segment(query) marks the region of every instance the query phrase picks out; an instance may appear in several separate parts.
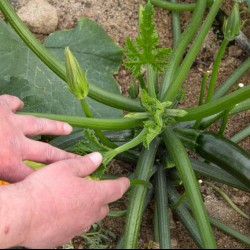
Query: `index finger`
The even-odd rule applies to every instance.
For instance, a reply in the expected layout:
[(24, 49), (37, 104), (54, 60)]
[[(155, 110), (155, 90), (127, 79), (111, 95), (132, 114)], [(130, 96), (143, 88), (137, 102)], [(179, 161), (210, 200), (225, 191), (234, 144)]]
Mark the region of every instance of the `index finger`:
[(72, 127), (68, 124), (64, 122), (52, 120), (44, 118), (38, 118), (31, 115), (19, 115), (18, 114), (17, 119), (21, 127), (23, 132), (26, 136), (47, 135), (66, 135), (72, 132)]
[(0, 101), (2, 101), (6, 103), (9, 107), (12, 110), (10, 111), (16, 112), (18, 110), (22, 109), (24, 106), (24, 104), (18, 97), (10, 95), (4, 94), (6, 95), (1, 95), (0, 97)]
[(121, 178), (114, 180), (109, 180), (99, 181), (100, 188), (103, 194), (103, 204), (108, 204), (120, 199), (128, 189), (130, 185), (130, 182), (128, 178), (122, 177)]

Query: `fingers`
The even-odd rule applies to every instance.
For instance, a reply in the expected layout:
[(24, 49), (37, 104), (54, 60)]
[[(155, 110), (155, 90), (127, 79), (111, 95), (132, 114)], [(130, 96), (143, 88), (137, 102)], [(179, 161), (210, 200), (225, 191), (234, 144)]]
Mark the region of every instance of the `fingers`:
[(102, 191), (103, 195), (103, 203), (106, 204), (111, 203), (121, 198), (127, 190), (129, 188), (130, 184), (129, 179), (123, 177), (115, 180), (111, 180), (101, 181), (99, 182), (101, 191)]
[(109, 211), (109, 206), (107, 205), (105, 205), (101, 207), (99, 215), (97, 219), (97, 221), (101, 221), (102, 220), (108, 215)]
[(5, 105), (3, 104), (7, 104), (7, 106), (12, 110), (10, 111), (16, 112), (18, 110), (22, 109), (24, 106), (24, 104), (18, 97), (9, 95), (1, 95), (0, 100), (0, 104)]
[(79, 157), (79, 156), (72, 153), (69, 153), (65, 151), (52, 146), (47, 143), (40, 142), (31, 140), (27, 138), (25, 138), (22, 147), (22, 160), (29, 160), (47, 164), (68, 159), (71, 159)]
[(16, 167), (14, 172), (6, 177), (5, 176), (1, 176), (1, 178), (10, 183), (14, 183), (19, 182), (23, 180), (32, 173), (34, 172), (34, 170), (23, 163), (21, 161), (20, 164)]
[(45, 135), (66, 135), (71, 133), (72, 131), (72, 127), (68, 124), (63, 122), (42, 118), (37, 118), (33, 116), (25, 115), (21, 115), (17, 116), (18, 120), (23, 132), (26, 136)]
[(83, 156), (76, 156), (75, 159), (70, 159), (66, 160), (56, 163), (55, 164), (63, 170), (69, 169), (69, 171), (73, 174), (78, 177), (84, 177), (88, 176), (96, 170), (100, 165), (102, 161), (102, 156), (100, 153), (96, 152), (89, 154), (82, 157)]

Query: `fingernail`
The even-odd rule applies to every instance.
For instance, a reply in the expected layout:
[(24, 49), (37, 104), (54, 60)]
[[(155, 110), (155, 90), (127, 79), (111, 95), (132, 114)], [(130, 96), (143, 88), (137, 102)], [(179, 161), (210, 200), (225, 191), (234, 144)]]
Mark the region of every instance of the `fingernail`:
[(65, 123), (63, 126), (64, 131), (68, 133), (71, 133), (72, 132), (72, 128), (69, 124)]
[(88, 155), (92, 161), (95, 165), (100, 165), (102, 161), (102, 155), (98, 152), (94, 152), (92, 153), (91, 153)]

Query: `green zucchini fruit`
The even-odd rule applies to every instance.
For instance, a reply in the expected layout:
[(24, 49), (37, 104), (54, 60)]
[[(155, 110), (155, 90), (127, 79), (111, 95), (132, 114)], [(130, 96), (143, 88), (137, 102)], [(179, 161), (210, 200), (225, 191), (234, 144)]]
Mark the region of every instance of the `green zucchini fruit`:
[(226, 171), (232, 175), (243, 183), (248, 187), (250, 187), (250, 154), (245, 150), (235, 143), (221, 135), (215, 133), (191, 129), (175, 129), (175, 131), (186, 147), (196, 152), (207, 161), (214, 163), (218, 166)]

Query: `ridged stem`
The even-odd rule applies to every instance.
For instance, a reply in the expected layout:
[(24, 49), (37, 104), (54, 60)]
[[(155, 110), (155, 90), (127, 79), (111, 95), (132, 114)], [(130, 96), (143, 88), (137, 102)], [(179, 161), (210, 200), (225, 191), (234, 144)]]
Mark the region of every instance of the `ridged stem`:
[(196, 178), (193, 169), (186, 151), (183, 145), (170, 127), (168, 127), (163, 134), (163, 140), (166, 146), (174, 160), (179, 174), (185, 188), (190, 205), (192, 209), (193, 214), (196, 221), (199, 232), (205, 248), (212, 249), (216, 249), (216, 244), (212, 230), (208, 219), (208, 215), (205, 208)]
[(184, 109), (184, 110), (188, 112), (187, 116), (175, 118), (179, 121), (187, 121), (196, 120), (200, 118), (208, 117), (221, 112), (222, 111), (226, 110), (230, 107), (232, 107), (237, 104), (249, 99), (250, 93), (250, 86), (246, 86), (230, 94), (212, 102), (196, 107)]
[(51, 114), (35, 113), (19, 112), (18, 114), (26, 115), (30, 115), (43, 118), (66, 122), (70, 124), (72, 126), (82, 128), (87, 128), (101, 130), (123, 130), (131, 128), (139, 127), (143, 125), (143, 120), (145, 119), (125, 118), (107, 119), (93, 118), (79, 117), (60, 115)]
[(169, 63), (167, 68), (163, 75), (163, 79), (161, 88), (160, 93), (160, 99), (162, 100), (164, 95), (167, 91), (173, 80), (187, 47), (190, 42), (196, 34), (201, 22), (202, 22), (204, 12), (205, 12), (206, 5), (206, 1), (202, 0), (197, 0), (196, 7), (191, 20), (188, 26), (179, 38), (177, 44), (176, 43), (172, 53), (170, 63)]
[[(145, 201), (147, 192), (147, 187), (141, 185), (132, 187), (127, 216), (123, 241), (122, 249), (136, 249), (137, 247), (139, 233), (143, 214), (144, 206)], [(136, 168), (135, 174), (135, 178), (141, 180), (148, 182), (152, 174), (155, 157), (158, 147), (159, 141), (156, 139), (151, 142), (149, 149), (143, 149), (139, 158)]]
[[(195, 40), (194, 41), (192, 46), (188, 52), (181, 65), (178, 69), (179, 74), (175, 74), (175, 78), (168, 87), (163, 88), (161, 100), (164, 101), (173, 101), (180, 88), (189, 72), (192, 65), (195, 59), (208, 32), (211, 27), (217, 13), (221, 5), (223, 0), (219, 0), (215, 1), (211, 8), (209, 13), (202, 26)], [(203, 16), (203, 12), (199, 14)], [(185, 32), (188, 30), (187, 28)]]

